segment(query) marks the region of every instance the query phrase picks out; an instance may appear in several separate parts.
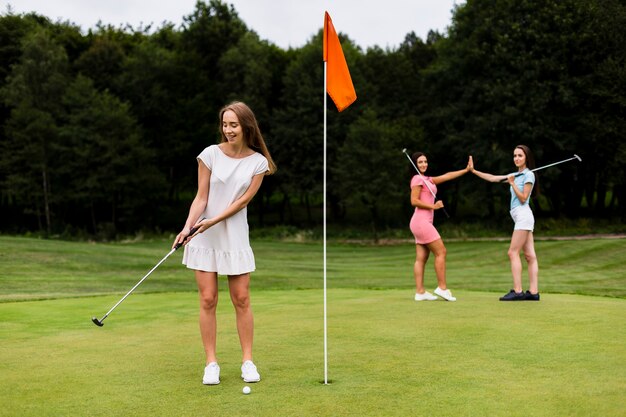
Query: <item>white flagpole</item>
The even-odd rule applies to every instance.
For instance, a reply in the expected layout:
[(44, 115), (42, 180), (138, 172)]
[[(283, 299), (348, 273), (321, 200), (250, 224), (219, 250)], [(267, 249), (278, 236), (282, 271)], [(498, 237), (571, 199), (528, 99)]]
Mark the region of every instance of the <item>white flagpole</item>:
[(324, 317), (324, 384), (328, 384), (328, 352), (327, 329), (327, 271), (326, 240), (326, 183), (327, 161), (327, 62), (324, 60), (324, 124), (323, 147), (323, 287), (324, 309), (323, 313)]

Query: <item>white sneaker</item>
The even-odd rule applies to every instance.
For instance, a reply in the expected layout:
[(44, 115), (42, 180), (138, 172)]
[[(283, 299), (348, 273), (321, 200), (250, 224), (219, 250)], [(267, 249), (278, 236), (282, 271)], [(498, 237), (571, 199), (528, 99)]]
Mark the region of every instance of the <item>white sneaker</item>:
[(425, 292), (421, 294), (417, 293), (415, 295), (415, 301), (432, 301), (437, 300), (437, 297), (430, 293), (426, 291)]
[(242, 372), (241, 376), (244, 382), (248, 382), (248, 383), (260, 381), (260, 376), (258, 372), (256, 367), (252, 361), (246, 360), (242, 365), (241, 370)]
[(220, 368), (216, 362), (211, 362), (205, 367), (203, 379), (203, 384), (208, 385), (216, 385), (220, 383), (219, 374), (220, 376)]
[(434, 292), (437, 295), (448, 301), (456, 301), (456, 298), (452, 296), (452, 295), (449, 289), (443, 290), (441, 290), (438, 286)]

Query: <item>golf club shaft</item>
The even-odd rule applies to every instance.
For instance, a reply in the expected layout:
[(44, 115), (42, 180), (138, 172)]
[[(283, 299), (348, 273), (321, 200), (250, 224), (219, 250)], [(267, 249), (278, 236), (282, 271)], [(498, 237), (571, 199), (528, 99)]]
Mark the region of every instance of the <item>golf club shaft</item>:
[[(403, 152), (407, 157), (411, 163), (411, 164), (415, 169), (418, 174), (424, 181), (424, 183), (430, 192), (433, 196), (436, 202), (436, 195), (430, 187), (424, 177), (419, 170), (411, 158), (406, 151), (404, 148)], [(450, 217), (446, 210), (442, 206), (442, 209), (447, 218), (451, 218)]]
[[(102, 326), (102, 323), (115, 308), (120, 304), (155, 270), (173, 253), (181, 247), (182, 243), (177, 243), (164, 258), (163, 258), (134, 286), (103, 316), (99, 321), (95, 318), (92, 319), (97, 325)], [(184, 238), (183, 242), (189, 237), (193, 235), (199, 228), (195, 227), (190, 230), (189, 234)], [(201, 222), (204, 218), (200, 220)]]
[(540, 167), (536, 168), (530, 171), (536, 171), (544, 169), (550, 167), (567, 162), (575, 159), (581, 161), (581, 159), (576, 155), (577, 156), (557, 162)]
[[(564, 160), (553, 163), (540, 167), (531, 170), (531, 172), (534, 172), (540, 170), (560, 164), (573, 160), (575, 160), (582, 161), (582, 160), (579, 156), (575, 154), (574, 157), (569, 158)], [(516, 177), (523, 175), (522, 173), (519, 173), (515, 174), (515, 178)], [(506, 182), (507, 180), (506, 179), (501, 182)]]
[(137, 284), (133, 287), (114, 305), (103, 317), (100, 321), (102, 322), (110, 313), (130, 295), (148, 276), (155, 270), (173, 253), (178, 249), (174, 247), (167, 255), (148, 272)]

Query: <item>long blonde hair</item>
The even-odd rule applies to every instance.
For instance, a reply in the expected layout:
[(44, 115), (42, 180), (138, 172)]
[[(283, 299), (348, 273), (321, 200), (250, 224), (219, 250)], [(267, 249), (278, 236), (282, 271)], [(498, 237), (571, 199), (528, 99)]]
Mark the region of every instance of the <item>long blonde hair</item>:
[(219, 114), (221, 142), (227, 142), (227, 139), (223, 131), (222, 126), (223, 116), (226, 111), (233, 111), (236, 115), (242, 128), (243, 137), (247, 145), (252, 149), (262, 154), (268, 160), (268, 171), (265, 175), (272, 175), (277, 169), (277, 168), (268, 150), (254, 114), (250, 108), (245, 103), (236, 101), (225, 106), (221, 109)]

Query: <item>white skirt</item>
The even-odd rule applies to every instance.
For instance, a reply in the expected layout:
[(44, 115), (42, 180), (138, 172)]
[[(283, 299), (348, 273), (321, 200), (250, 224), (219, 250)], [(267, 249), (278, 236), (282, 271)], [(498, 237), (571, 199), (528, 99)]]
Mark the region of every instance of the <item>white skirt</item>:
[(510, 211), (511, 216), (515, 224), (514, 226), (514, 230), (527, 230), (532, 232), (534, 229), (534, 222), (535, 224), (534, 216), (530, 207), (528, 204), (516, 207)]
[(211, 248), (194, 246), (187, 244), (184, 251), (182, 263), (186, 265), (188, 269), (210, 272), (216, 272), (221, 275), (239, 275), (255, 271), (255, 260), (253, 252), (251, 248), (232, 251), (222, 251)]

